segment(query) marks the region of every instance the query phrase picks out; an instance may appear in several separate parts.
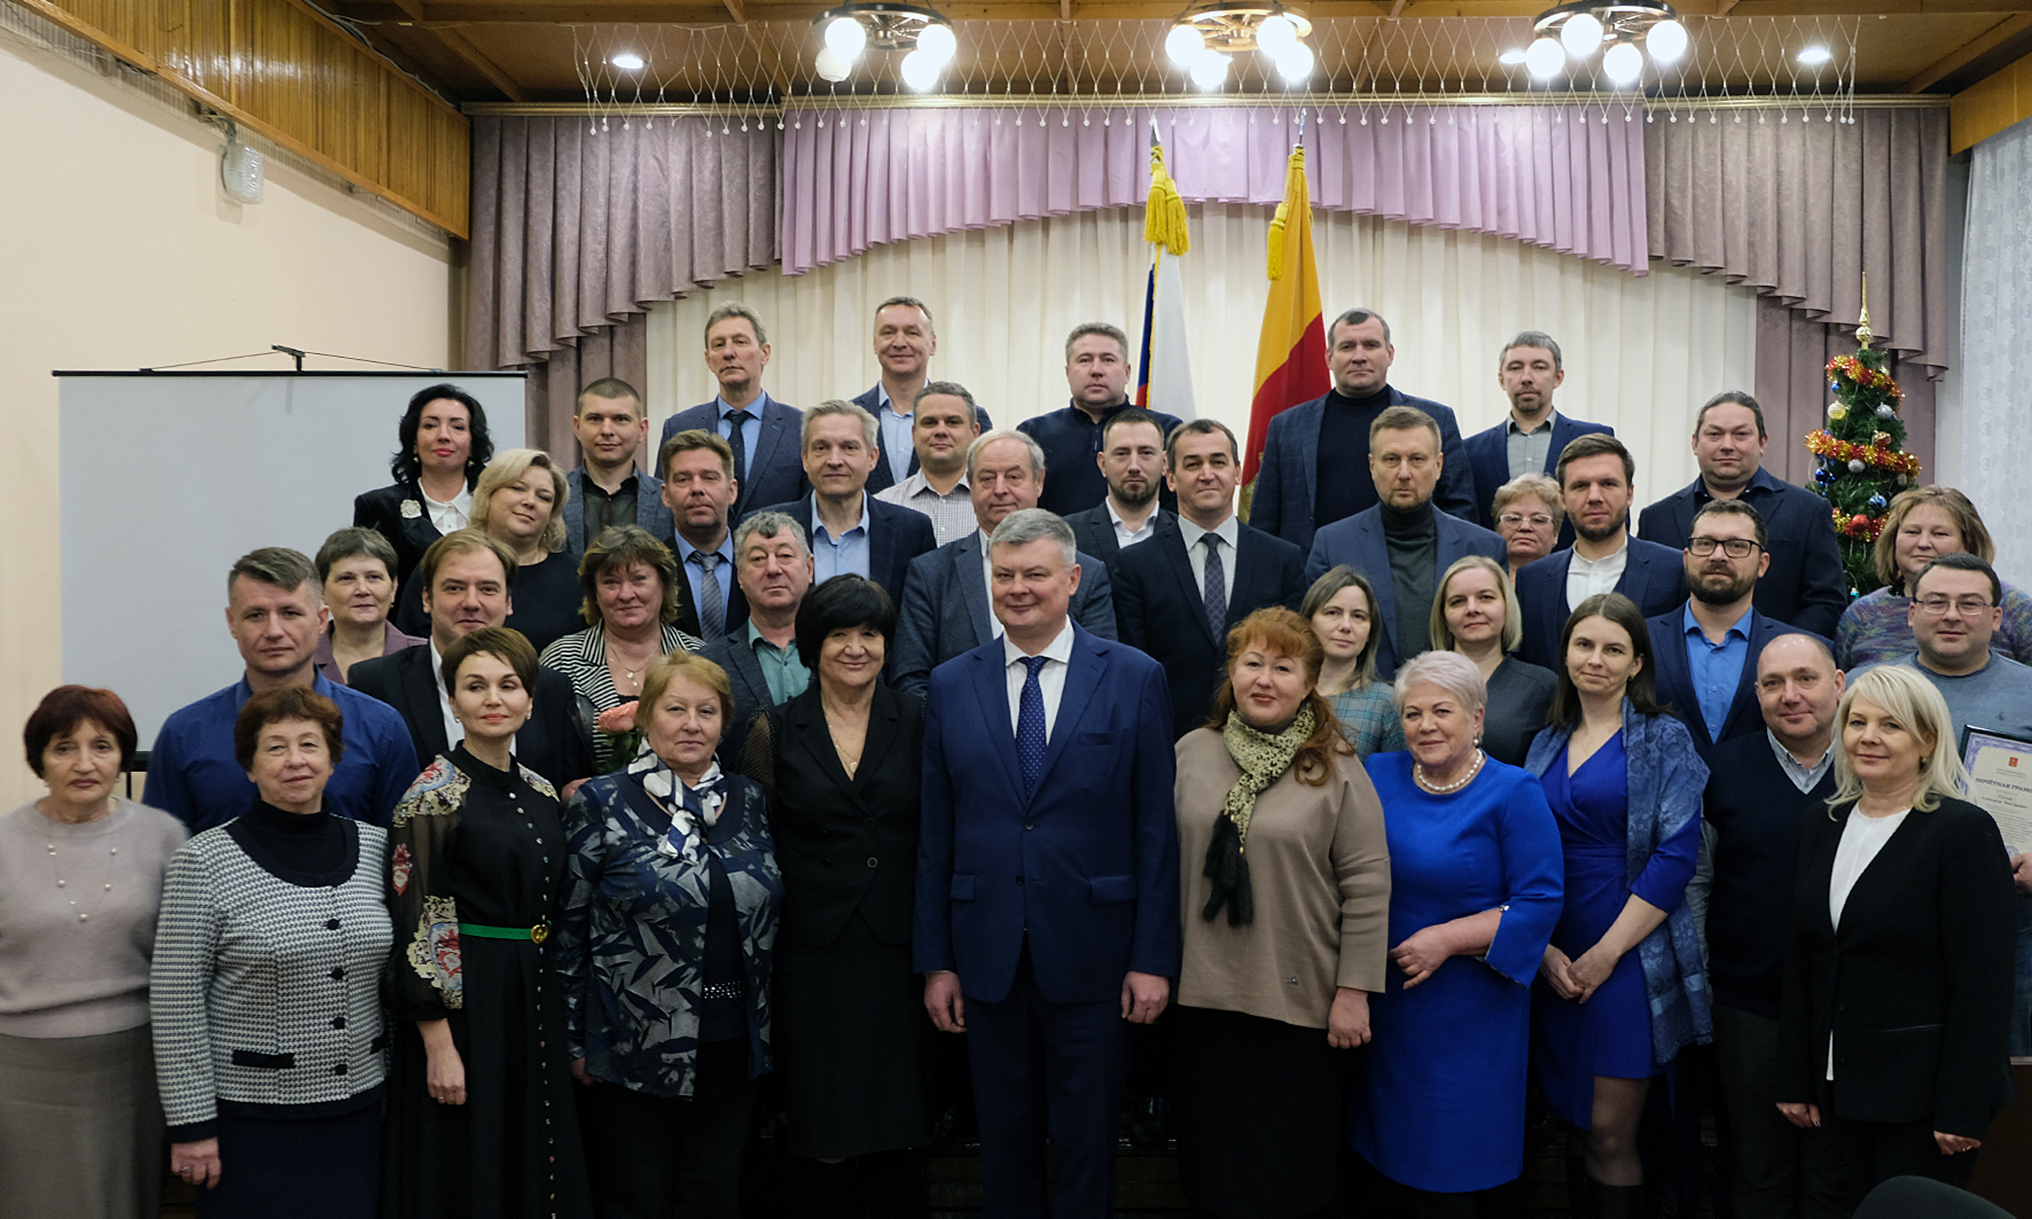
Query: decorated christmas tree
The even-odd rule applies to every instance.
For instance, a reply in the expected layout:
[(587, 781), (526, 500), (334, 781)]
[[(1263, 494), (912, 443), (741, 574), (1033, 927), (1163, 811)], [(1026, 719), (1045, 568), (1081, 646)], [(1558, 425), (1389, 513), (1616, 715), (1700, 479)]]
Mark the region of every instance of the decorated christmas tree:
[(1889, 499), (1917, 481), (1921, 463), (1902, 449), (1907, 434), (1899, 410), (1903, 394), (1887, 370), (1884, 354), (1872, 348), (1865, 283), (1856, 354), (1833, 357), (1826, 369), (1835, 399), (1827, 409), (1827, 426), (1806, 436), (1806, 448), (1819, 459), (1812, 489), (1829, 501), (1852, 599), (1880, 587), (1871, 557), (1874, 543), (1882, 531)]

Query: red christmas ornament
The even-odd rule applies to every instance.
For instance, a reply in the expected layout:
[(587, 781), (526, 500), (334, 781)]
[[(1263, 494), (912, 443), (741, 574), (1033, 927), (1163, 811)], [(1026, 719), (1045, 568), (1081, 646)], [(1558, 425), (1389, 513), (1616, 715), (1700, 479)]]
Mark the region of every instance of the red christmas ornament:
[(1846, 530), (1852, 536), (1861, 536), (1868, 532), (1869, 524), (1869, 519), (1866, 515), (1859, 513), (1852, 516), (1847, 523)]

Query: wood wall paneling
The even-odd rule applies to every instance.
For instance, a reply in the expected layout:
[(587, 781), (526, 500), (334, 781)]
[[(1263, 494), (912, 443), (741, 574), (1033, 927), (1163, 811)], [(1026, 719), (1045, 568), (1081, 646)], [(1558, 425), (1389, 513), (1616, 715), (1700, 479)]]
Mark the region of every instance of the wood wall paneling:
[(461, 238), (468, 236), (470, 123), (459, 111), (347, 35), (341, 28), (297, 0), (13, 0), (143, 70), (158, 75), (186, 94), (292, 151)]
[(1951, 103), (1950, 121), (1951, 151), (1958, 153), (2032, 115), (2032, 56), (2027, 56), (1954, 96)]

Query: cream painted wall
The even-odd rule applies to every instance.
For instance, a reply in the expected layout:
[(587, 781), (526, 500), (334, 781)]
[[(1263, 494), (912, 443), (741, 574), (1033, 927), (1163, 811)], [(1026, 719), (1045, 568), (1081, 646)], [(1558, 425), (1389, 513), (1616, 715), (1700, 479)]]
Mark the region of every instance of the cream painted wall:
[[(244, 207), (227, 200), (217, 187), (220, 137), (183, 103), (16, 21), (0, 22), (0, 152), (8, 169), (0, 200), (0, 442), (11, 475), (0, 484), (0, 692), (0, 811), (43, 791), (18, 753), (19, 727), (42, 695), (60, 681), (57, 385), (51, 369), (137, 368), (265, 350), (272, 343), (431, 367), (449, 365), (453, 266), (449, 242), (380, 204), (270, 156), (264, 203)], [(158, 519), (135, 522), (134, 547), (175, 545), (176, 505), (167, 503)], [(148, 589), (134, 589), (135, 629), (148, 629)], [(287, 368), (279, 356), (221, 367)], [(249, 454), (250, 460), (315, 460), (315, 455)]]

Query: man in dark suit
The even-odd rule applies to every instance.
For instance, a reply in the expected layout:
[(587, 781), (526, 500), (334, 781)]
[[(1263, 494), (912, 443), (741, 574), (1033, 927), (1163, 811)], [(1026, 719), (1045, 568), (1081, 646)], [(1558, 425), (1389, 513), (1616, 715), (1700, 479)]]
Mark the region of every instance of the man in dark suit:
[[(902, 691), (923, 694), (935, 667), (986, 644), (1002, 633), (991, 607), (987, 542), (993, 532), (1010, 513), (1036, 507), (1045, 478), (1045, 453), (1032, 438), (1013, 430), (994, 430), (978, 438), (968, 452), (968, 481), (980, 530), (919, 558), (911, 563), (900, 600), (894, 659), (890, 666), (891, 684)], [(1116, 638), (1117, 625), (1107, 567), (1101, 561), (1083, 553), (1077, 556), (1082, 575), (1072, 595), (1070, 613), (1085, 631), (1105, 639)]]
[(831, 399), (804, 412), (801, 450), (810, 494), (798, 500), (761, 509), (787, 514), (804, 529), (814, 562), (814, 581), (820, 583), (838, 574), (855, 573), (876, 582), (894, 598), (899, 598), (910, 561), (937, 548), (932, 526), (926, 514), (875, 499), (866, 490), (868, 476), (880, 460), (877, 422), (867, 411), (849, 402)]
[[(1065, 517), (1094, 507), (1103, 502), (1108, 490), (1095, 459), (1103, 448), (1102, 429), (1110, 417), (1131, 407), (1127, 392), (1131, 369), (1128, 340), (1121, 329), (1108, 323), (1090, 322), (1074, 327), (1066, 342), (1066, 376), (1071, 396), (1070, 405), (1022, 421), (1017, 428), (1041, 445), (1054, 476), (1039, 506)], [(1165, 433), (1180, 422), (1177, 417), (1151, 410)]]
[(705, 331), (705, 359), (721, 386), (716, 400), (681, 411), (666, 421), (661, 434), (664, 442), (682, 430), (703, 429), (726, 438), (735, 457), (735, 474), (741, 498), (735, 505), (734, 518), (757, 505), (788, 501), (802, 496), (807, 490), (799, 452), (799, 411), (774, 400), (762, 389), (761, 378), (772, 352), (759, 316), (745, 304), (729, 303), (711, 311)]
[(754, 714), (789, 700), (805, 690), (810, 679), (795, 642), (796, 613), (812, 584), (812, 560), (803, 532), (795, 520), (781, 513), (757, 512), (744, 519), (734, 533), (739, 587), (749, 608), (745, 622), (708, 641), (700, 654), (720, 665), (728, 674), (733, 699), (719, 753), (724, 769), (738, 765)]
[(669, 435), (660, 447), (658, 466), (663, 478), (662, 495), (673, 520), (673, 532), (667, 535), (685, 582), (676, 625), (686, 633), (709, 640), (740, 626), (749, 611), (744, 596), (733, 578), (736, 557), (730, 529), (731, 514), (739, 492), (732, 449), (724, 438), (708, 430), (690, 429)]
[[(1082, 577), (1070, 530), (1055, 515), (1035, 510), (1012, 513), (996, 530), (992, 553), (995, 613), (1006, 633), (935, 671), (927, 703), (913, 956), (933, 1022), (944, 1032), (966, 1031), (980, 1133), (982, 1189), (994, 1215), (1100, 1219), (1111, 1213), (1117, 1124), (1127, 1048), (1125, 1021), (1148, 1024), (1163, 1010), (1181, 963), (1178, 849), (1174, 817), (1171, 709), (1162, 667), (1142, 653), (1074, 627), (1068, 605)], [(1048, 1128), (1056, 1160), (1049, 1201), (1045, 1184), (1044, 1137)]]
[(1159, 524), (1167, 518), (1158, 501), (1166, 465), (1164, 425), (1148, 411), (1132, 407), (1109, 416), (1101, 431), (1102, 450), (1096, 458), (1109, 491), (1100, 505), (1065, 516), (1081, 551), (1100, 557), (1112, 570), (1122, 551), (1152, 538)]
[(1305, 565), (1301, 590), (1333, 567), (1345, 565), (1366, 576), (1376, 591), (1372, 630), (1380, 634), (1374, 651), (1377, 676), (1393, 678), (1400, 664), (1430, 648), (1429, 615), (1440, 575), (1458, 559), (1479, 554), (1501, 564), (1508, 548), (1500, 536), (1459, 517), (1436, 511), (1433, 499), (1446, 465), (1439, 423), (1418, 407), (1387, 407), (1375, 419), (1368, 434), (1369, 474), (1378, 503), (1350, 517), (1322, 527), (1315, 533)]
[(1174, 429), (1166, 441), (1166, 477), (1179, 500), (1179, 514), (1160, 523), (1151, 542), (1122, 552), (1111, 571), (1121, 641), (1145, 652), (1164, 665), (1172, 701), (1174, 735), (1180, 737), (1205, 723), (1225, 669), (1228, 631), (1255, 610), (1276, 604), (1295, 609), (1304, 593), (1304, 556), (1291, 544), (1241, 522), (1234, 514), (1234, 497), (1240, 481), (1239, 447), (1231, 430), (1214, 420), (1193, 420)]
[[(477, 530), (469, 529), (446, 535), (428, 549), (418, 567), (425, 609), (430, 615), (431, 641), (387, 656), (357, 662), (348, 676), (352, 688), (390, 705), (400, 714), (425, 765), (464, 736), (451, 714), (441, 670), (442, 650), (454, 640), (483, 627), (503, 627), (513, 607), (510, 588), (517, 566), (508, 548)], [(515, 734), (515, 759), (549, 780), (565, 800), (594, 772), (591, 752), (575, 721), (576, 695), (568, 679), (551, 669), (539, 669), (531, 719)]]
[(1777, 478), (1760, 468), (1768, 438), (1760, 405), (1749, 393), (1726, 391), (1707, 401), (1697, 416), (1691, 445), (1702, 474), (1692, 484), (1644, 509), (1639, 517), (1638, 537), (1673, 548), (1684, 546), (1699, 507), (1715, 499), (1740, 499), (1758, 509), (1771, 538), (1770, 570), (1758, 585), (1755, 601), (1759, 613), (1830, 639), (1849, 600), (1828, 500)]
[[(1515, 336), (1499, 354), (1498, 381), (1510, 403), (1509, 419), (1466, 439), (1463, 445), (1474, 477), (1477, 520), (1486, 528), (1497, 528), (1491, 503), (1496, 492), (1512, 479), (1527, 473), (1552, 475), (1566, 445), (1582, 434), (1615, 432), (1606, 425), (1571, 419), (1556, 411), (1553, 402), (1554, 390), (1565, 380), (1560, 346), (1546, 333), (1529, 329)], [(1570, 522), (1562, 525), (1556, 546), (1572, 545), (1574, 534)]]
[(1691, 594), (1683, 607), (1647, 619), (1657, 695), (1686, 724), (1704, 761), (1711, 759), (1717, 745), (1756, 731), (1760, 723), (1756, 693), (1759, 656), (1772, 638), (1796, 629), (1763, 615), (1754, 608), (1753, 593), (1769, 565), (1765, 525), (1751, 506), (1738, 500), (1715, 500), (1701, 509), (1684, 553), (1683, 573)]
[(1739, 735), (1711, 751), (1702, 827), (1712, 875), (1689, 887), (1688, 902), (1704, 904), (1721, 1102), (1727, 1119), (1719, 1128), (1732, 1168), (1735, 1214), (1741, 1219), (1838, 1216), (1841, 1164), (1825, 1128), (1795, 1128), (1777, 1111), (1775, 1070), (1785, 937), (1774, 932), (1790, 924), (1799, 825), (1834, 792), (1833, 753), (1834, 720), (1845, 681), (1824, 641), (1800, 631), (1771, 639), (1756, 661), (1756, 695), (1765, 731)]
[(582, 558), (589, 542), (610, 526), (637, 524), (659, 539), (670, 538), (673, 528), (672, 514), (663, 501), (661, 479), (638, 468), (637, 459), (649, 429), (638, 392), (622, 379), (607, 377), (587, 385), (576, 401), (572, 425), (583, 457), (582, 465), (566, 474), (568, 493), (563, 511), (567, 551)]
[(1433, 497), (1439, 510), (1470, 522), (1477, 520), (1477, 494), (1453, 409), (1436, 402), (1407, 395), (1387, 383), (1394, 354), (1388, 323), (1372, 310), (1358, 307), (1338, 316), (1328, 328), (1328, 365), (1336, 386), (1326, 396), (1282, 411), (1269, 425), (1253, 496), (1250, 523), (1309, 551), (1316, 530), (1376, 505), (1378, 498), (1373, 485), (1348, 469), (1349, 456), (1366, 451), (1370, 426), (1386, 408), (1406, 406), (1426, 412), (1439, 426), (1445, 469)]
[[(915, 408), (918, 396), (928, 382), (928, 364), (938, 348), (934, 323), (926, 305), (914, 296), (898, 295), (885, 300), (876, 308), (873, 347), (881, 372), (877, 384), (850, 400), (873, 415), (880, 424), (881, 459), (869, 477), (867, 488), (872, 495), (900, 484), (921, 468), (914, 442)], [(984, 410), (974, 407), (978, 431), (994, 427)]]
[(1687, 596), (1681, 552), (1629, 536), (1628, 521), (1634, 486), (1634, 459), (1616, 437), (1598, 433), (1578, 437), (1562, 453), (1556, 470), (1565, 510), (1576, 531), (1575, 543), (1519, 570), (1515, 583), (1524, 625), (1519, 655), (1526, 662), (1557, 671), (1564, 665), (1559, 653), (1559, 636), (1573, 606), (1592, 595), (1616, 591), (1631, 599), (1647, 619), (1679, 606)]

